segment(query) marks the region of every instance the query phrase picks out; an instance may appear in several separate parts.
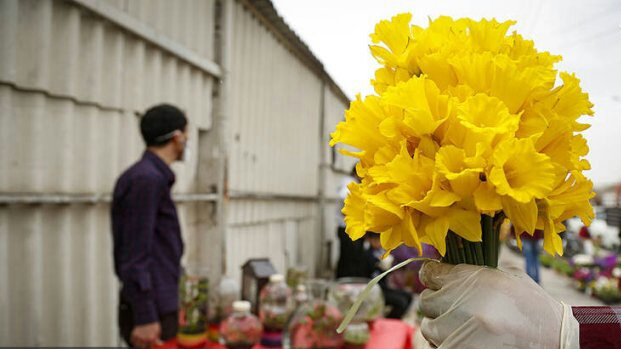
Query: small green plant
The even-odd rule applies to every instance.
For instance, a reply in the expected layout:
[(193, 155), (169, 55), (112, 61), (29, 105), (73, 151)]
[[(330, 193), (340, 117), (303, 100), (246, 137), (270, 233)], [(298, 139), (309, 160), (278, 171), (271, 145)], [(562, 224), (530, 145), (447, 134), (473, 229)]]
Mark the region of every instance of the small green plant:
[(569, 264), (569, 262), (563, 258), (559, 257), (553, 259), (553, 261), (552, 266), (554, 270), (560, 273), (568, 276), (572, 276), (575, 270), (575, 268)]
[(208, 292), (209, 284), (207, 278), (197, 278), (184, 275), (181, 278), (179, 287), (180, 307), (180, 317), (179, 332), (186, 334), (198, 334), (206, 331), (207, 327), (207, 320)]
[(554, 257), (546, 253), (544, 253), (539, 256), (539, 259), (542, 266), (547, 268), (551, 268), (554, 261)]

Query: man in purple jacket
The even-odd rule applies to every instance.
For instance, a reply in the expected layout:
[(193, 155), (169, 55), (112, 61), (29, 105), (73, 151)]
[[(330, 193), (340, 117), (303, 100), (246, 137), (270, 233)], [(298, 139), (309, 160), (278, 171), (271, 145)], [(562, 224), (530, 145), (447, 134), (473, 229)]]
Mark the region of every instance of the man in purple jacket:
[(177, 331), (178, 285), (183, 244), (176, 208), (171, 196), (171, 188), (175, 181), (175, 176), (170, 167), (173, 162), (183, 160), (186, 153), (188, 137), (186, 130), (187, 120), (183, 112), (171, 105), (159, 105), (149, 109), (141, 119), (140, 130), (147, 147), (141, 159), (122, 174), (115, 185), (111, 210), (115, 271), (122, 284), (119, 308), (119, 326), (122, 337), (132, 347), (149, 348), (175, 336)]

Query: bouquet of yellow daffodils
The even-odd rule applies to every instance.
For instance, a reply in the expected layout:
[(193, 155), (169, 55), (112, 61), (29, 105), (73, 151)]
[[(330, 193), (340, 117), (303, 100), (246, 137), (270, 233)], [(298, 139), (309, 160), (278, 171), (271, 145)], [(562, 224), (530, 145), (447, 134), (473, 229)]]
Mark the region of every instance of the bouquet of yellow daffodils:
[(331, 146), (340, 143), (354, 147), (357, 151), (340, 150), (345, 154), (359, 159), (356, 169), (362, 182), (351, 183), (343, 211), (348, 235), (355, 241), (369, 231), (380, 234), (382, 245), (388, 253), (402, 243), (420, 250), (422, 242), (435, 246), (447, 262), (496, 266), (498, 257), (498, 226), (508, 218), (515, 228), (518, 245), (520, 233), (533, 234), (537, 228), (544, 231), (544, 249), (551, 254), (562, 254), (562, 243), (558, 234), (565, 230), (562, 221), (578, 215), (586, 225), (594, 218), (589, 199), (594, 196), (591, 182), (581, 173), (591, 167), (584, 157), (588, 152), (586, 140), (580, 133), (590, 126), (577, 121), (581, 115), (592, 115), (592, 105), (573, 74), (555, 71), (554, 66), (562, 57), (535, 50), (533, 42), (516, 33), (507, 33), (512, 21), (457, 19), (441, 17), (431, 21), (426, 29), (410, 24), (411, 14), (401, 14), (377, 24), (372, 37), (371, 53), (381, 65), (372, 81), (376, 94), (355, 99), (332, 135)]

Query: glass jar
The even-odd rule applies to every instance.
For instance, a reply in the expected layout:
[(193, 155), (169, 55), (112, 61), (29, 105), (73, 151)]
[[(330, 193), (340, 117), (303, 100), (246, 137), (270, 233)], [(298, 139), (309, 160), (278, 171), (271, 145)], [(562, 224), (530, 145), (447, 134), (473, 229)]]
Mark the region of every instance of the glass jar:
[(221, 322), (233, 313), (233, 303), (239, 299), (240, 295), (240, 285), (235, 279), (226, 276), (221, 277), (221, 278), (216, 292), (212, 292), (214, 297), (210, 300), (209, 315), (208, 340), (215, 342), (219, 342), (219, 327)]
[(250, 312), (251, 304), (247, 301), (235, 301), (233, 304), (233, 313), (222, 322), (220, 330), (222, 340), (227, 348), (232, 349), (249, 349), (259, 342), (261, 338), (263, 329), (261, 324), (258, 318)]
[(308, 268), (305, 266), (295, 266), (291, 267), (287, 270), (287, 274), (286, 281), (288, 286), (294, 291), (299, 285), (303, 285), (307, 282), (308, 278)]
[(309, 301), (301, 305), (296, 311), (288, 327), (289, 344), (291, 349), (326, 349), (341, 348), (344, 342), (342, 334), (338, 334), (336, 330), (342, 321), (343, 317), (342, 313), (332, 302), (328, 301), (326, 295), (328, 288), (328, 282), (321, 280), (308, 281), (307, 288), (309, 296)]
[(364, 347), (370, 338), (370, 334), (369, 325), (365, 322), (360, 322), (358, 323), (350, 323), (344, 332), (344, 343), (345, 341), (344, 349), (359, 349)]
[(177, 342), (180, 348), (195, 348), (202, 347), (206, 344), (207, 336), (208, 304), (208, 287), (207, 268), (195, 267), (185, 268), (180, 279), (179, 290), (179, 324), (177, 336)]
[[(365, 278), (339, 278), (330, 290), (329, 299), (333, 301), (338, 307), (341, 312), (345, 313), (348, 311), (365, 288), (370, 280)], [(362, 303), (356, 314), (352, 319), (352, 323), (361, 322), (370, 322), (382, 316), (384, 311), (384, 298), (381, 288), (377, 285), (375, 285)]]
[(285, 283), (283, 275), (279, 274), (275, 274), (270, 277), (269, 283), (262, 289), (260, 294), (259, 313), (261, 321), (265, 330), (261, 340), (261, 345), (265, 347), (272, 347), (277, 348), (283, 346), (283, 333), (286, 326), (293, 311), (293, 302), (291, 289)]
[(307, 302), (309, 300), (309, 296), (305, 285), (297, 285), (295, 292), (293, 296), (296, 310), (303, 304)]
[(282, 274), (275, 274), (270, 277), (269, 283), (261, 290), (260, 296), (259, 311), (260, 319), (266, 332), (282, 332), (286, 325), (293, 310), (292, 293), (290, 289), (285, 282)]

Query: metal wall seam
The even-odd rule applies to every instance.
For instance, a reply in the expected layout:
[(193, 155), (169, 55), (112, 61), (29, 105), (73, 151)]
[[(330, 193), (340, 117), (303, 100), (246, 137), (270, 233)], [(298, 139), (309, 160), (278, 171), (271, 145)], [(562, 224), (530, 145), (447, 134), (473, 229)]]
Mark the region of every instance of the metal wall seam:
[[(243, 99), (241, 98), (242, 94), (238, 86), (242, 86), (243, 76), (243, 71), (237, 69), (244, 64), (240, 64), (244, 56), (234, 53), (240, 52), (243, 45), (243, 40), (246, 36), (242, 34), (244, 22), (242, 19), (243, 14), (240, 8), (234, 4), (228, 6), (233, 14), (233, 21), (235, 24), (232, 29), (231, 38), (231, 62), (230, 73), (228, 81), (232, 95), (232, 99), (238, 103), (231, 103), (230, 114), (229, 116), (231, 129), (230, 130), (231, 144), (229, 156), (228, 173), (228, 177), (229, 183), (237, 183), (240, 181), (240, 173), (236, 166), (240, 162), (241, 146), (239, 140), (239, 128), (242, 111)], [(226, 190), (230, 190), (230, 185)]]
[[(127, 13), (111, 6), (103, 2), (98, 2), (86, 0), (71, 0), (76, 4), (83, 7), (96, 14), (132, 33), (168, 52), (173, 54), (213, 76), (219, 78), (221, 75), (221, 68), (211, 60), (203, 57), (199, 54), (185, 47), (175, 40), (170, 38), (170, 33), (159, 33), (155, 30)], [(167, 11), (161, 11), (162, 15)], [(169, 21), (163, 21), (163, 23), (169, 23)]]
[(257, 199), (240, 199), (231, 201), (230, 206), (232, 211), (237, 213), (234, 215), (230, 215), (227, 220), (227, 226), (261, 224), (270, 221), (292, 219), (305, 219), (313, 216), (316, 204), (315, 202), (300, 202), (283, 200), (273, 201), (269, 201)]
[(10, 326), (12, 319), (12, 314), (9, 307), (11, 302), (9, 265), (8, 261), (9, 249), (9, 211), (0, 208), (0, 256), (2, 256), (3, 261), (0, 265), (0, 309), (4, 309), (0, 313), (0, 338), (9, 338), (10, 330)]
[[(42, 205), (40, 204), (55, 205), (84, 204), (94, 205), (99, 204), (109, 204), (111, 201), (111, 194), (64, 194), (28, 193), (24, 194), (18, 193), (10, 194), (0, 194), (0, 205)], [(212, 193), (173, 193), (173, 200), (178, 203), (189, 202), (214, 202), (218, 200), (218, 194)]]
[[(255, 93), (256, 105), (254, 109), (256, 114), (249, 117), (248, 128), (247, 133), (250, 138), (248, 163), (250, 168), (248, 174), (249, 181), (248, 188), (257, 188), (260, 183), (260, 177), (253, 174), (260, 173), (258, 170), (259, 164), (265, 160), (264, 153), (261, 148), (266, 145), (262, 140), (264, 140), (261, 130), (270, 126), (269, 122), (266, 117), (268, 110), (265, 106), (266, 102), (270, 98), (268, 89), (262, 88), (258, 88)], [(264, 35), (257, 35), (259, 31), (255, 31), (255, 37), (253, 41), (253, 49), (256, 59), (251, 61), (253, 70), (251, 86), (264, 86), (266, 81), (270, 81), (266, 75), (266, 68), (268, 63), (266, 60), (266, 44), (268, 38)]]
[(343, 155), (338, 151), (339, 145), (334, 149), (335, 153), (334, 164), (332, 161), (332, 151), (329, 146), (330, 134), (336, 129), (336, 125), (344, 119), (344, 111), (348, 106), (330, 89), (328, 89), (326, 100), (326, 119), (324, 123), (324, 134), (322, 138), (325, 146), (325, 155), (330, 156), (322, 163), (322, 167), (326, 174), (325, 178), (326, 194), (326, 198), (339, 199), (337, 192), (338, 188), (343, 180), (357, 161), (353, 158)]
[[(238, 170), (241, 178), (239, 185), (242, 188), (248, 190), (247, 178), (249, 177), (246, 175), (248, 166), (246, 161), (248, 136), (245, 132), (245, 125), (244, 121), (251, 117), (257, 117), (250, 108), (252, 99), (252, 90), (253, 86), (249, 83), (248, 78), (252, 70), (251, 64), (252, 60), (248, 48), (253, 41), (253, 35), (257, 32), (252, 30), (252, 23), (248, 16), (244, 13), (243, 19), (239, 23), (243, 31), (242, 38), (243, 45), (241, 51), (233, 53), (235, 55), (240, 55), (243, 59), (240, 66), (232, 67), (233, 70), (238, 71), (244, 82), (243, 86), (236, 86), (243, 94), (238, 100), (241, 106), (239, 115), (238, 124), (235, 130), (237, 131), (236, 136), (241, 146), (240, 153), (241, 156)], [(230, 183), (232, 187), (235, 183)]]
[[(0, 81), (5, 84), (9, 84), (23, 90), (43, 92), (56, 98), (69, 98), (79, 103), (97, 105), (105, 109), (120, 110), (122, 104), (118, 102), (120, 94), (118, 77), (125, 75), (125, 71), (116, 75), (114, 69), (121, 69), (126, 64), (119, 64), (118, 60), (133, 37), (123, 34), (116, 27), (105, 24), (100, 20), (83, 14), (76, 7), (63, 2), (41, 1), (31, 2), (20, 2), (21, 6), (8, 6), (14, 2), (2, 2), (4, 13), (13, 12), (13, 16), (22, 18), (19, 23), (38, 23), (34, 33), (49, 32), (53, 33), (49, 40), (52, 44), (47, 43), (36, 47), (27, 47), (17, 50), (15, 46), (15, 37), (19, 31), (9, 28), (11, 21), (4, 22), (2, 28), (3, 44), (7, 46), (3, 67), (0, 71)], [(35, 49), (37, 55), (21, 56), (24, 51), (31, 53)], [(22, 40), (19, 42), (40, 42), (44, 39), (38, 40)], [(142, 110), (145, 104), (140, 102), (140, 107), (132, 110)], [(54, 19), (49, 29), (45, 23), (50, 23), (50, 17)], [(33, 12), (27, 7), (33, 5), (37, 10)], [(71, 52), (80, 48), (81, 55)], [(106, 65), (105, 75), (101, 68), (102, 64)], [(107, 40), (114, 40), (115, 44), (109, 45)], [(106, 82), (107, 77), (111, 77), (114, 81)], [(108, 102), (99, 101), (99, 95)], [(104, 45), (108, 48), (105, 52), (101, 49)], [(102, 58), (103, 54), (114, 59)], [(49, 57), (52, 59), (38, 59), (42, 57)], [(81, 69), (73, 69), (78, 65)], [(40, 17), (48, 20), (39, 20)]]

